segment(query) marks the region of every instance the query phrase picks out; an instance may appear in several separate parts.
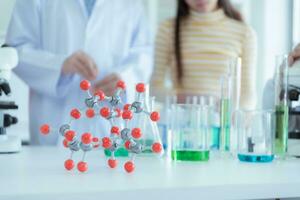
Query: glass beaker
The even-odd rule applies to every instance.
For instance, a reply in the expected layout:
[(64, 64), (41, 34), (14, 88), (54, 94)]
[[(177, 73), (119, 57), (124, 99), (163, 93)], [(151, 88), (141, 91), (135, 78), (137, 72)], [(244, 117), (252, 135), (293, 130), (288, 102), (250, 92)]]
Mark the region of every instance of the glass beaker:
[(210, 126), (209, 118), (210, 110), (208, 106), (199, 105), (195, 104), (174, 104), (172, 107), (172, 111), (173, 115), (171, 127), (172, 137), (172, 144), (171, 157), (173, 160), (190, 161), (205, 161), (209, 160), (209, 149), (208, 136), (210, 133)]
[(288, 59), (288, 55), (285, 55), (281, 56), (277, 56), (276, 59), (276, 67), (274, 79), (275, 83), (275, 101), (276, 119), (276, 123), (275, 146), (275, 154), (279, 157), (283, 158), (285, 157), (287, 152), (288, 130), (289, 107), (288, 106), (288, 70), (289, 66)]
[(264, 110), (244, 111), (240, 110), (235, 112), (235, 126), (237, 131), (238, 137), (238, 157), (240, 161), (251, 162), (271, 162), (274, 158), (274, 148), (275, 126), (275, 112), (272, 110)]

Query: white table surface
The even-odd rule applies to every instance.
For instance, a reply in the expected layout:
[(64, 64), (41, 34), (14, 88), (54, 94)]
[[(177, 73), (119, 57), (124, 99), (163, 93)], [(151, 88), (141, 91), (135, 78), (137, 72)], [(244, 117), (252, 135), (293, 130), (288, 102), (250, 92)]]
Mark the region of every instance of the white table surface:
[[(124, 173), (123, 165), (114, 170), (109, 169), (106, 165), (104, 156), (102, 151), (95, 151), (88, 154), (86, 159), (89, 163), (89, 171), (83, 174), (75, 170), (71, 172), (64, 171), (63, 162), (68, 156), (68, 151), (52, 147), (24, 147), (21, 153), (15, 154), (0, 154), (0, 199), (70, 199), (74, 200), (79, 199), (120, 199), (124, 200), (129, 199), (152, 199), (234, 199), (252, 199), (294, 197), (300, 197), (300, 159), (290, 159), (286, 161), (276, 161), (270, 164), (256, 164), (242, 163), (236, 160), (225, 159), (212, 159), (208, 162), (199, 163), (183, 162), (176, 163), (166, 159), (150, 157), (138, 157), (136, 161), (136, 171), (131, 174)], [(80, 154), (76, 154), (75, 159), (79, 159)], [(122, 158), (120, 164), (126, 162)]]

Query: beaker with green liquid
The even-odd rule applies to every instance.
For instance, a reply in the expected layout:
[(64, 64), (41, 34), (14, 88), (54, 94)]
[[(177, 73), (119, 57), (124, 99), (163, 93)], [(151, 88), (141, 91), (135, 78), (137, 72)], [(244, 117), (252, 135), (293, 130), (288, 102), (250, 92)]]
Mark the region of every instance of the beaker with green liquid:
[(172, 142), (171, 147), (171, 158), (176, 161), (209, 161), (209, 145), (208, 136), (211, 130), (211, 126), (209, 118), (210, 112), (209, 106), (205, 106), (196, 104), (172, 104), (172, 110), (171, 133)]
[(277, 56), (276, 59), (276, 66), (274, 79), (275, 91), (275, 104), (276, 118), (275, 141), (275, 150), (276, 156), (280, 158), (284, 158), (285, 157), (287, 152), (288, 132), (288, 120), (289, 116), (288, 97), (288, 70), (289, 66), (288, 59), (288, 55), (284, 55), (282, 56)]

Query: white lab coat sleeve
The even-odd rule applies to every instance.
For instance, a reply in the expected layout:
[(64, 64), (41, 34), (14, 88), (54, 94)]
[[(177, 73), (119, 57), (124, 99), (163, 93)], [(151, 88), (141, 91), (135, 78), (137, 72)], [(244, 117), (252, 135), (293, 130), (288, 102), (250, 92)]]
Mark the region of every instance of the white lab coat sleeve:
[[(152, 38), (150, 32), (148, 28), (149, 26), (143, 10), (141, 5), (141, 7), (137, 8), (138, 12), (135, 19), (136, 22), (134, 28), (131, 41), (131, 47), (125, 59), (121, 63), (119, 75), (126, 83), (128, 85), (131, 87), (136, 84), (141, 82), (144, 83), (149, 83), (153, 68), (153, 45)], [(128, 101), (134, 100), (135, 90), (129, 87), (126, 94), (127, 100)]]
[(67, 56), (65, 55), (60, 55), (43, 50), (41, 39), (41, 19), (40, 15), (41, 1), (37, 0), (23, 1), (25, 0), (17, 0), (15, 6), (7, 33), (6, 44), (17, 49), (19, 58), (19, 64), (13, 71), (33, 90), (37, 92), (48, 96), (55, 97), (63, 96), (67, 89), (67, 84), (73, 76), (61, 76), (61, 67)]

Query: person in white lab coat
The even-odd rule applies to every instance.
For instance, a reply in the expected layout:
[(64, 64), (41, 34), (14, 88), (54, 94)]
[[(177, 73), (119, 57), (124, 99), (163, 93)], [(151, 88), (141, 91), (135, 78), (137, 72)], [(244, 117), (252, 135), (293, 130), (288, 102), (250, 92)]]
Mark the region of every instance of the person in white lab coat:
[[(262, 105), (263, 109), (273, 109), (275, 105), (274, 106), (275, 102), (274, 85), (274, 80), (272, 79), (268, 81), (267, 82), (264, 88), (263, 93), (263, 101)], [(289, 57), (289, 65), (292, 66), (293, 66), (294, 63), (300, 59), (300, 44), (299, 44), (293, 49), (294, 50), (290, 52)]]
[[(39, 128), (41, 124), (48, 123), (53, 127), (59, 128), (60, 124), (68, 123), (70, 110), (74, 108), (84, 108), (84, 101), (86, 94), (79, 89), (80, 80), (85, 79), (92, 81), (94, 89), (101, 89), (108, 94), (112, 94), (113, 88), (118, 80), (123, 79), (127, 85), (126, 100), (133, 100), (135, 84), (139, 82), (148, 82), (152, 71), (152, 43), (142, 4), (140, 0), (28, 0), (17, 0), (8, 30), (6, 40), (6, 44), (17, 48), (20, 60), (19, 64), (14, 71), (30, 88), (30, 103), (29, 108), (30, 122), (31, 144), (55, 145), (58, 141), (58, 133), (52, 133), (46, 137), (39, 134)], [(81, 121), (72, 127), (80, 134), (88, 131), (97, 136), (109, 135), (109, 126), (105, 120), (98, 119)]]

